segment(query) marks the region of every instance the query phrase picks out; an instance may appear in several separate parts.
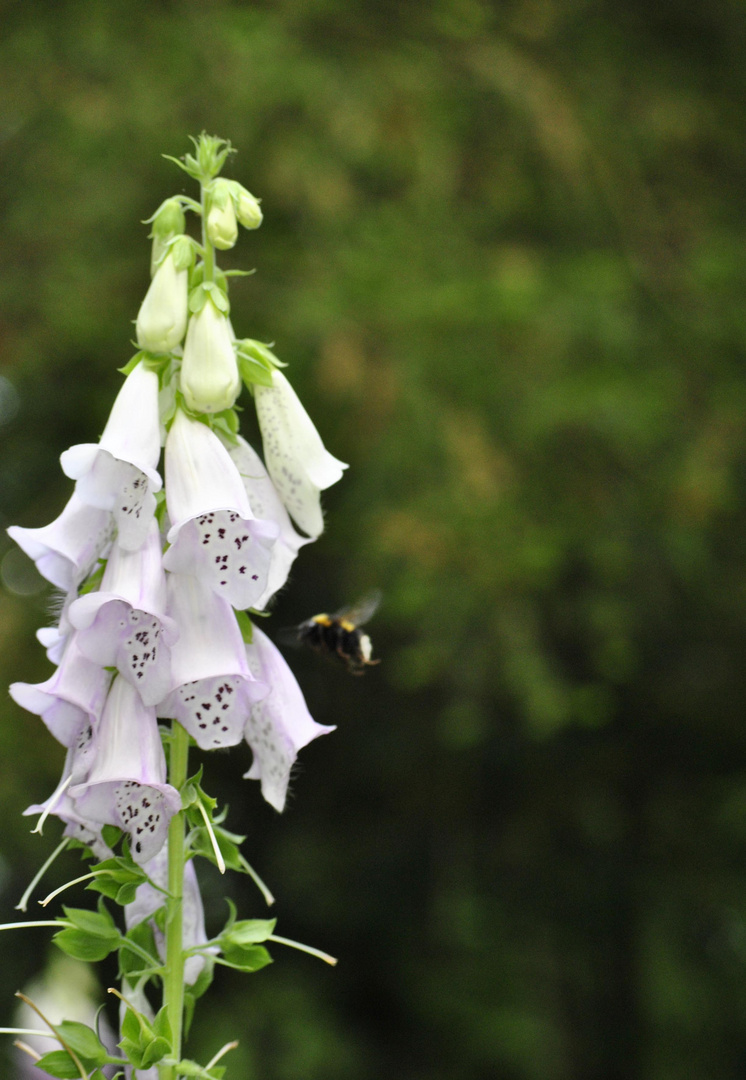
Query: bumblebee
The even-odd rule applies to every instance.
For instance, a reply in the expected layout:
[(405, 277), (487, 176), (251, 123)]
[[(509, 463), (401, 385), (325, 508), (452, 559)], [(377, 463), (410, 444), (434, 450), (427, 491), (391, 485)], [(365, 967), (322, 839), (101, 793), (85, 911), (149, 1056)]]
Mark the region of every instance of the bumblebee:
[(378, 664), (378, 659), (371, 659), (372, 647), (370, 637), (363, 630), (363, 625), (372, 617), (380, 601), (380, 593), (375, 593), (358, 602), (331, 615), (326, 613), (318, 614), (303, 622), (283, 635), (286, 640), (305, 645), (317, 652), (338, 657), (352, 675), (362, 675), (366, 667)]

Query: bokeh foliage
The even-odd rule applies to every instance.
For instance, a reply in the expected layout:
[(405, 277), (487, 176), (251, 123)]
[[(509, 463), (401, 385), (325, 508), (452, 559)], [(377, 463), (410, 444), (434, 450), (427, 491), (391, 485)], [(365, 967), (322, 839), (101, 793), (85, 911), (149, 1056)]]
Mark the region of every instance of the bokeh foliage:
[[(371, 630), (383, 663), (360, 681), (302, 655), (292, 658), (315, 718), (340, 730), (305, 750), (291, 808), (281, 819), (260, 803), (240, 753), (208, 761), (209, 781), (231, 802), (231, 824), (248, 834), (247, 854), (279, 895), (280, 930), (341, 955), (335, 973), (292, 954), (250, 980), (222, 978), (196, 1026), (194, 1053), (238, 1034), (235, 1074), (249, 1080), (546, 1080), (741, 1076), (746, 1062), (745, 428), (746, 18), (736, 0), (610, 3), (603, 0), (334, 0), (3, 3), (0, 45), (0, 375), (0, 523), (43, 524), (57, 514), (70, 491), (56, 464), (61, 450), (102, 430), (148, 278), (145, 218), (184, 182), (161, 153), (183, 154), (190, 132), (215, 131), (239, 147), (232, 173), (262, 199), (266, 223), (223, 262), (258, 267), (258, 275), (232, 287), (233, 319), (239, 333), (272, 342), (331, 450), (352, 467), (326, 499), (328, 533), (303, 553), (271, 624), (282, 627), (380, 586), (385, 600)], [(62, 757), (41, 725), (8, 702), (0, 732), (5, 917), (54, 838), (29, 843), (19, 810), (52, 790)], [(45, 620), (47, 593), (19, 594), (25, 569), (3, 540), (0, 681), (44, 679), (50, 670), (32, 634)], [(2, 1004), (44, 959), (40, 938), (5, 937)], [(224, 883), (207, 877), (208, 914), (219, 918)], [(259, 896), (231, 885), (245, 914), (262, 914)], [(77, 869), (74, 858), (50, 875), (50, 887)]]

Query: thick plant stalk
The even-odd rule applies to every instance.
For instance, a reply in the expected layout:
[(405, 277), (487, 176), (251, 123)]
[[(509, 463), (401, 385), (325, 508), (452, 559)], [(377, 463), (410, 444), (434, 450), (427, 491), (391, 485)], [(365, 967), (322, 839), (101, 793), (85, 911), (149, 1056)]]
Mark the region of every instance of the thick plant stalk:
[[(181, 1057), (182, 1026), (184, 998), (183, 909), (183, 889), (185, 861), (185, 828), (184, 811), (179, 811), (170, 821), (168, 841), (168, 884), (169, 898), (167, 902), (166, 925), (166, 967), (164, 979), (164, 1004), (167, 1009), (173, 1037), (173, 1052), (176, 1059)], [(169, 774), (169, 781), (179, 791), (187, 779), (189, 736), (177, 721), (173, 721)], [(162, 1066), (161, 1071), (161, 1080), (176, 1080), (176, 1073), (173, 1066)]]

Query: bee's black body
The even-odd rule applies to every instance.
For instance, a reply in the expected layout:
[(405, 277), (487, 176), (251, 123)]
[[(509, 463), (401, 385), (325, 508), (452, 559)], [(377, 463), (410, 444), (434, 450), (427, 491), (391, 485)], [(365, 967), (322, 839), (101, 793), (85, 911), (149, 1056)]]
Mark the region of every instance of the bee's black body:
[(363, 674), (366, 667), (376, 664), (380, 661), (371, 659), (372, 644), (369, 637), (359, 624), (370, 618), (378, 604), (379, 596), (375, 595), (350, 608), (345, 609), (333, 615), (324, 613), (316, 615), (301, 624), (292, 631), (296, 641), (304, 644), (318, 652), (338, 657), (352, 674), (359, 675)]

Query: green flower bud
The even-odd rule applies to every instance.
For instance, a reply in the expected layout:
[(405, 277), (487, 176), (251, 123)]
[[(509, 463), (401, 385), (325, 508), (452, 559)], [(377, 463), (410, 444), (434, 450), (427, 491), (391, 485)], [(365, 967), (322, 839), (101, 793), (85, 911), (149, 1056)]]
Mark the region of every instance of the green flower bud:
[(208, 238), (215, 247), (221, 250), (229, 249), (235, 244), (238, 233), (236, 214), (228, 180), (218, 179), (211, 186), (210, 190), (206, 229)]
[(243, 227), (247, 229), (257, 229), (263, 221), (263, 217), (258, 200), (247, 190), (237, 183), (236, 187), (235, 198), (236, 212), (238, 220)]
[(153, 240), (151, 255), (151, 277), (154, 275), (167, 249), (169, 243), (175, 236), (183, 234), (186, 226), (184, 211), (178, 198), (173, 197), (164, 201), (150, 220), (153, 224), (150, 236)]
[(180, 387), (188, 408), (194, 412), (216, 413), (232, 407), (240, 391), (241, 382), (228, 320), (224, 314), (218, 311), (209, 296), (203, 306), (189, 321), (180, 376)]
[(187, 323), (188, 281), (188, 270), (176, 267), (173, 251), (169, 251), (157, 269), (139, 311), (136, 322), (137, 341), (140, 348), (152, 353), (167, 353), (174, 349), (183, 339)]

